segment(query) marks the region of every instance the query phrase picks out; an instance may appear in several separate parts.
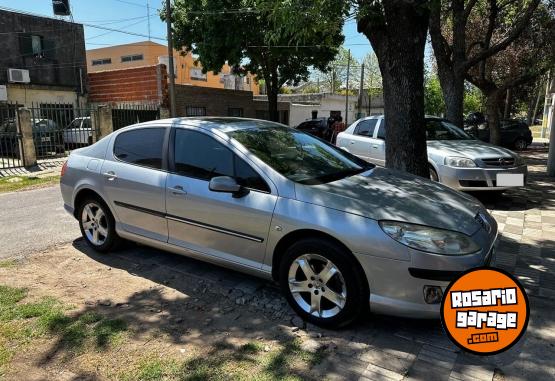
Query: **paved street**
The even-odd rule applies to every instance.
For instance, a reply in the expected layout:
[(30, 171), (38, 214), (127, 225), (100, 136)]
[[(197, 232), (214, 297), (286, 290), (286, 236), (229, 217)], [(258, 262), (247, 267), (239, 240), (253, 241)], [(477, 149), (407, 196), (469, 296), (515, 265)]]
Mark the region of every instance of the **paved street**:
[[(528, 331), (522, 341), (506, 353), (490, 357), (473, 356), (462, 352), (449, 341), (437, 321), (417, 321), (386, 317), (372, 316), (346, 330), (329, 331), (306, 325), (294, 315), (275, 285), (198, 261), (134, 245), (108, 256), (95, 254), (80, 240), (74, 241), (79, 235), (77, 224), (63, 209), (57, 187), (10, 194), (0, 195), (0, 238), (3, 256), (31, 253), (59, 243), (75, 241), (52, 254), (62, 267), (77, 273), (82, 265), (91, 260), (105, 271), (114, 269), (157, 285), (165, 292), (177, 292), (191, 296), (186, 308), (206, 310), (211, 323), (200, 328), (203, 337), (220, 334), (231, 324), (241, 325), (233, 335), (246, 336), (253, 322), (268, 321), (301, 338), (307, 347), (324, 348), (324, 360), (313, 369), (316, 374), (339, 380), (400, 380), (404, 379), (437, 380), (552, 380), (555, 376), (554, 356), (555, 320), (552, 307), (555, 296), (555, 190), (553, 182), (544, 176), (546, 149), (526, 153), (530, 167), (529, 186), (525, 189), (514, 190), (501, 197), (479, 196), (499, 222), (500, 242), (497, 258), (498, 265), (515, 274), (525, 286), (530, 297), (531, 315)], [(162, 310), (175, 320), (187, 314), (180, 303), (159, 300), (146, 294), (140, 303), (163, 305)], [(174, 335), (175, 331), (161, 323), (156, 328)], [(59, 274), (48, 269), (56, 279), (56, 288), (61, 288)], [(108, 287), (110, 278), (107, 274), (98, 287)], [(210, 314), (211, 309), (226, 311), (222, 316)], [(153, 319), (151, 309), (144, 312), (144, 319)], [(131, 298), (119, 302), (133, 305), (136, 301)], [(188, 339), (174, 338), (178, 346)], [(84, 272), (89, 277), (102, 270)], [(92, 285), (82, 290), (89, 293)], [(68, 279), (69, 284), (77, 283)]]
[(0, 259), (16, 255), (26, 255), (36, 251), (43, 250), (57, 244), (70, 242), (81, 235), (76, 221), (64, 210), (60, 192), (58, 186), (13, 193), (0, 194)]

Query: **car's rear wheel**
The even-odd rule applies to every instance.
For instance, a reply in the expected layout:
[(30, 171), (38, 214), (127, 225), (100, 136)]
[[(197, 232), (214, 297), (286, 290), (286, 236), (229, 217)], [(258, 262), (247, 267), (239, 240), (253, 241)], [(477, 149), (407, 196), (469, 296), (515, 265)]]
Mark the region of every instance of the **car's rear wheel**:
[(430, 176), (430, 180), (437, 182), (439, 182), (439, 177), (437, 173), (434, 168), (430, 166), (429, 169)]
[(327, 240), (319, 239), (306, 239), (293, 244), (285, 253), (280, 266), (280, 284), (290, 305), (304, 320), (319, 326), (334, 328), (342, 327), (352, 322), (364, 311), (368, 308), (368, 288), (366, 279), (355, 259), (339, 245)]
[(526, 140), (522, 138), (517, 138), (514, 143), (514, 145), (515, 149), (521, 151), (526, 149), (528, 145)]
[(90, 197), (82, 202), (78, 210), (79, 224), (83, 237), (89, 246), (100, 252), (107, 252), (116, 247), (120, 240), (115, 230), (115, 221), (110, 211), (104, 202), (98, 200)]

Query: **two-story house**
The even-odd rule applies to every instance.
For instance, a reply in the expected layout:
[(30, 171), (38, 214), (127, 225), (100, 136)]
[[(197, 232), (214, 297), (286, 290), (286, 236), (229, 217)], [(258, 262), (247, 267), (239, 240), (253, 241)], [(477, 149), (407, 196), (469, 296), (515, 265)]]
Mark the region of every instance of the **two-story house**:
[[(155, 65), (160, 63), (168, 65), (169, 61), (167, 46), (150, 41), (139, 42), (87, 50), (87, 68), (89, 73), (111, 70), (115, 70)], [(225, 89), (252, 91), (254, 95), (259, 95), (259, 88), (253, 75), (239, 76), (233, 74), (230, 66), (226, 64), (221, 69), (219, 73), (215, 74), (211, 72), (203, 73), (201, 64), (195, 64), (195, 59), (189, 51), (186, 55), (174, 49), (175, 84)]]
[(85, 103), (87, 90), (87, 71), (83, 25), (58, 19), (36, 16), (28, 14), (0, 10), (0, 102), (6, 101), (20, 105), (30, 107), (34, 104), (46, 107), (56, 104), (64, 104), (73, 107), (79, 107)]

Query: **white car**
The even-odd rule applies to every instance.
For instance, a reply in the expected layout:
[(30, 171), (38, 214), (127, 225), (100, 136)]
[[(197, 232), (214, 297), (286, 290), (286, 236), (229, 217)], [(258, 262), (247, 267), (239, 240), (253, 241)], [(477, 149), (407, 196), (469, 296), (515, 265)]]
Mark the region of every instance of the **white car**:
[[(511, 187), (526, 185), (527, 166), (523, 159), (518, 155), (510, 150), (474, 139), (465, 132), (444, 119), (435, 117), (426, 117), (426, 129), (428, 160), (431, 180), (437, 181), (458, 190), (465, 191), (493, 191), (502, 192)], [(337, 136), (337, 146), (367, 161), (385, 167), (386, 124), (383, 116), (372, 116), (358, 120)]]
[(92, 130), (91, 121), (90, 117), (78, 117), (73, 120), (66, 128), (63, 132), (63, 137), (65, 145), (78, 146), (86, 146), (92, 144)]

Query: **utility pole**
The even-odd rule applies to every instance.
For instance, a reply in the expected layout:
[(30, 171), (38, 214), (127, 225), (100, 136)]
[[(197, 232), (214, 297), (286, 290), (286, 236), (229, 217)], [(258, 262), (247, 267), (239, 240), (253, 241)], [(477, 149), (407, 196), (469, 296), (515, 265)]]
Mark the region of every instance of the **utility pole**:
[(360, 116), (362, 108), (362, 104), (364, 87), (364, 70), (365, 66), (363, 62), (361, 65), (360, 83), (359, 86), (359, 90), (358, 109), (358, 113), (357, 118), (360, 118)]
[(173, 45), (171, 23), (171, 7), (170, 0), (166, 0), (166, 12), (167, 32), (168, 46), (169, 78), (169, 86), (170, 108), (170, 117), (176, 117), (175, 89), (175, 77), (174, 68), (173, 49)]
[(349, 48), (348, 55), (347, 71), (346, 84), (345, 104), (345, 126), (348, 126), (348, 111), (349, 91), (349, 86), (350, 66), (350, 62), (351, 58), (350, 54), (350, 50)]
[(147, 10), (147, 14), (148, 30), (148, 40), (151, 41), (151, 33), (150, 16), (150, 11), (149, 0), (147, 0), (146, 6)]

